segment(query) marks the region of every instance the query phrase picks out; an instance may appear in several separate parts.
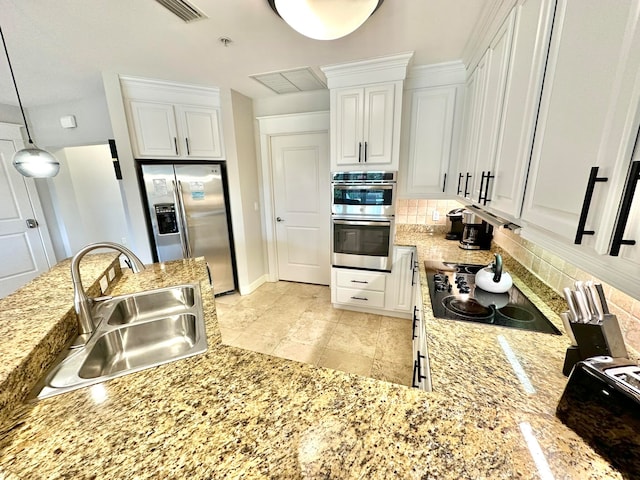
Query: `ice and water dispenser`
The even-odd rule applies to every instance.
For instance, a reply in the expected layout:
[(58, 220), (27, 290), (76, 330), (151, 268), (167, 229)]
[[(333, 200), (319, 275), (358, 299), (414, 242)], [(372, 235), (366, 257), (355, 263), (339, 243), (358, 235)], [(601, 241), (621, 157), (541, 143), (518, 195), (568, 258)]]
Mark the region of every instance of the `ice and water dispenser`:
[(176, 215), (175, 204), (172, 203), (154, 204), (154, 206), (158, 229), (158, 233), (161, 235), (179, 233), (178, 224)]

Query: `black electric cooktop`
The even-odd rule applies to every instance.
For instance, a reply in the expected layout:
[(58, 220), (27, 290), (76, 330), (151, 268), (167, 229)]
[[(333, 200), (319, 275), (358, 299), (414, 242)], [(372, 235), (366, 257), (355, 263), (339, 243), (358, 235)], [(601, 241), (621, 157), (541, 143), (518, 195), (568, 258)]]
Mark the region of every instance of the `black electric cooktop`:
[(434, 316), (440, 318), (496, 325), (506, 327), (560, 335), (561, 333), (515, 285), (508, 292), (500, 294), (489, 293), (475, 286), (475, 274), (486, 265), (463, 264), (448, 262), (425, 261), (427, 278)]

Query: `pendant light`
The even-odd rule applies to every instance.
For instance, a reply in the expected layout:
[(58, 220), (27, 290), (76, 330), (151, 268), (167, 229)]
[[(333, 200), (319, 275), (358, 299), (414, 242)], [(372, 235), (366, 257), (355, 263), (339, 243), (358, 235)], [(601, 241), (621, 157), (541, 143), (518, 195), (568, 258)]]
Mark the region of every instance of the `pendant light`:
[(0, 33), (13, 83), (27, 134), (29, 146), (16, 152), (13, 157), (13, 165), (23, 176), (28, 177), (42, 178), (53, 177), (59, 172), (60, 164), (56, 158), (49, 152), (38, 148), (34, 143), (30, 134), (23, 106), (21, 100), (3, 33), (0, 26)]
[(268, 0), (271, 7), (288, 25), (303, 35), (316, 40), (333, 40), (346, 36), (358, 28), (377, 10), (384, 0)]

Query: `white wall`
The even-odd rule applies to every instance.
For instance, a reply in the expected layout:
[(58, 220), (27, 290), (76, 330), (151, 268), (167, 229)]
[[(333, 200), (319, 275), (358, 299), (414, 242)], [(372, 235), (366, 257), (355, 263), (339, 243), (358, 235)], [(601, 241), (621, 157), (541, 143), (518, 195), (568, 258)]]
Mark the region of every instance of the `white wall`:
[(329, 89), (279, 95), (253, 100), (253, 108), (256, 117), (296, 113), (303, 113), (329, 110)]
[(0, 104), (0, 122), (18, 124), (22, 125), (24, 123), (19, 107), (17, 106), (2, 104)]
[(260, 211), (255, 209), (254, 205), (260, 199), (260, 185), (258, 179), (258, 165), (255, 148), (252, 100), (230, 89), (221, 89), (222, 120), (230, 198), (230, 207), (235, 247), (239, 289), (242, 294), (249, 293), (266, 281), (266, 270)]
[[(74, 146), (105, 144), (109, 138), (113, 138), (113, 134), (106, 99), (104, 93), (100, 92), (93, 97), (86, 97), (75, 101), (59, 104), (27, 108), (30, 132), (35, 143), (42, 148), (53, 149)], [(78, 127), (68, 129), (62, 128), (59, 118), (68, 115), (75, 115)]]
[(55, 218), (47, 219), (49, 224), (56, 222), (58, 233), (54, 246), (58, 259), (70, 257), (87, 244), (96, 242), (109, 241), (119, 243), (126, 243), (127, 232), (123, 205), (118, 181), (115, 177), (109, 146), (105, 145), (86, 146), (66, 148), (56, 152), (61, 164), (61, 169), (57, 176), (47, 180)]

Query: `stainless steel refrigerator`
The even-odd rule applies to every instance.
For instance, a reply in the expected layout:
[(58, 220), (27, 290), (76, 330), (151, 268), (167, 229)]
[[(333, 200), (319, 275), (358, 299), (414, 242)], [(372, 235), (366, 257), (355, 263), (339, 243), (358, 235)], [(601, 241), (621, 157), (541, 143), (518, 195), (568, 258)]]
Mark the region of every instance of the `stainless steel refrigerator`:
[(151, 227), (157, 255), (160, 262), (184, 258), (204, 256), (209, 266), (215, 295), (235, 290), (234, 260), (229, 229), (228, 211), (225, 200), (224, 179), (221, 164), (143, 164), (142, 170)]

